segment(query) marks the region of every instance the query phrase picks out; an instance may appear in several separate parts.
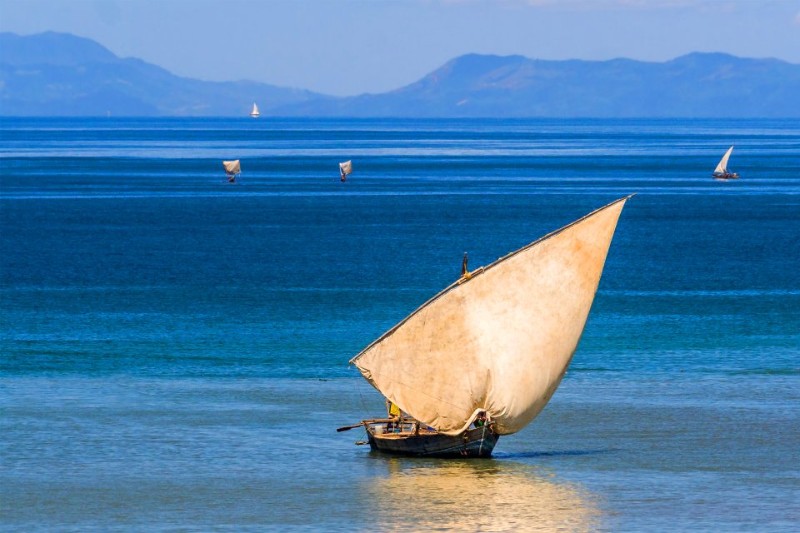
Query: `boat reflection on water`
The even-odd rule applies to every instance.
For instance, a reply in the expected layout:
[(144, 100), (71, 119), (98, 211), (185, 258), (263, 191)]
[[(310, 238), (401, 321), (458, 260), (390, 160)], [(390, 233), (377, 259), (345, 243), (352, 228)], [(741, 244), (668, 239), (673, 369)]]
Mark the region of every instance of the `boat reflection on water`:
[(556, 480), (545, 472), (523, 464), (492, 461), (472, 461), (452, 462), (432, 460), (411, 461), (397, 458), (386, 461), (390, 469), (389, 475), (371, 480), (365, 489), (370, 500), (375, 529), (379, 531), (447, 531), (593, 531), (599, 527), (600, 511), (591, 494), (580, 486)]

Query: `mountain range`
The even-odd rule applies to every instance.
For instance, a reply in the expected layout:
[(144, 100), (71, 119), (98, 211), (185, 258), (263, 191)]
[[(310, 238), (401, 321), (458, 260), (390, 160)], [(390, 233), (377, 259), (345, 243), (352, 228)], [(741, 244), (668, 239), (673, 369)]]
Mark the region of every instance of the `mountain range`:
[(457, 57), (414, 83), (386, 93), (339, 97), (250, 81), (210, 82), (177, 76), (155, 65), (133, 58), (120, 58), (95, 41), (69, 34), (50, 32), (28, 36), (0, 32), (0, 116), (93, 116), (111, 114), (118, 116), (246, 116), (253, 102), (258, 102), (263, 116), (446, 117), (682, 117), (769, 118), (800, 117), (800, 66), (779, 60), (743, 58), (720, 53), (694, 53), (661, 63), (621, 59), (601, 61), (531, 59), (522, 56), (466, 55)]

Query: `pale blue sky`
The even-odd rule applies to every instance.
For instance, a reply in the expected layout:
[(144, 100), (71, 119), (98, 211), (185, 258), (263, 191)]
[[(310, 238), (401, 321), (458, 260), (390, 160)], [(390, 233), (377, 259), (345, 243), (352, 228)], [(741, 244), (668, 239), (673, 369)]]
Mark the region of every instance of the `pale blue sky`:
[(455, 56), (472, 52), (503, 55), (516, 54), (542, 59), (607, 59), (621, 57), (660, 62), (694, 51), (719, 51), (747, 57), (773, 57), (800, 64), (800, 0), (265, 0), (0, 0), (0, 30), (26, 35), (51, 30), (93, 38), (121, 57), (138, 57), (183, 76), (218, 81), (245, 79), (339, 95), (389, 91), (417, 80)]

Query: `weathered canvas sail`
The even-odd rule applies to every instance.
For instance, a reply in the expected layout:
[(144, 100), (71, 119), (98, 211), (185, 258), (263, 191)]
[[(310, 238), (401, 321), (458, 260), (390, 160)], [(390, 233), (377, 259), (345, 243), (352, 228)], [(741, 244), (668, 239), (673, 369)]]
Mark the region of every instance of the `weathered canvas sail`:
[(723, 156), (716, 168), (713, 174), (726, 174), (727, 170), (728, 161), (731, 155), (732, 151), (734, 147), (732, 145), (726, 152)]
[(495, 424), (495, 431), (501, 435), (517, 432), (533, 420), (547, 403), (560, 382), (578, 344), (596, 291), (618, 218), (627, 199), (622, 198), (462, 278), (430, 300), (351, 360), (371, 384), (411, 416), (445, 434), (456, 435), (466, 430), (479, 411), (486, 411)]
[(231, 161), (223, 161), (223, 166), (225, 170), (226, 174), (231, 175), (239, 174), (241, 172), (240, 167), (240, 160), (235, 160)]
[(339, 162), (340, 173), (345, 176), (351, 174), (352, 172), (352, 162), (353, 161), (349, 160), (348, 161), (340, 163)]

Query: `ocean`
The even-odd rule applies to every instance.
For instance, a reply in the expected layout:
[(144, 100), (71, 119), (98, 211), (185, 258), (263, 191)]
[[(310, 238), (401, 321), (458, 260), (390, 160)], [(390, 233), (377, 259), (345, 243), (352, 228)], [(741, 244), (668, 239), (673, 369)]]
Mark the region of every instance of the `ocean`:
[[(800, 515), (800, 120), (530, 120), (282, 119), (263, 116), (259, 119), (2, 118), (0, 146), (0, 529), (79, 531), (792, 531)], [(468, 251), (472, 270), (630, 192), (635, 194), (622, 213), (589, 320), (569, 371), (543, 414), (521, 432), (500, 439), (492, 459), (463, 461), (388, 457), (369, 452), (361, 429), (338, 433), (336, 428), (384, 413), (383, 399), (347, 360), (460, 275), (462, 254)], [(711, 180), (711, 171), (730, 145), (736, 145), (729, 164), (742, 178), (728, 183)], [(240, 158), (243, 172), (235, 184), (226, 183), (221, 161)], [(354, 171), (345, 183), (339, 182), (338, 162), (352, 159)]]

